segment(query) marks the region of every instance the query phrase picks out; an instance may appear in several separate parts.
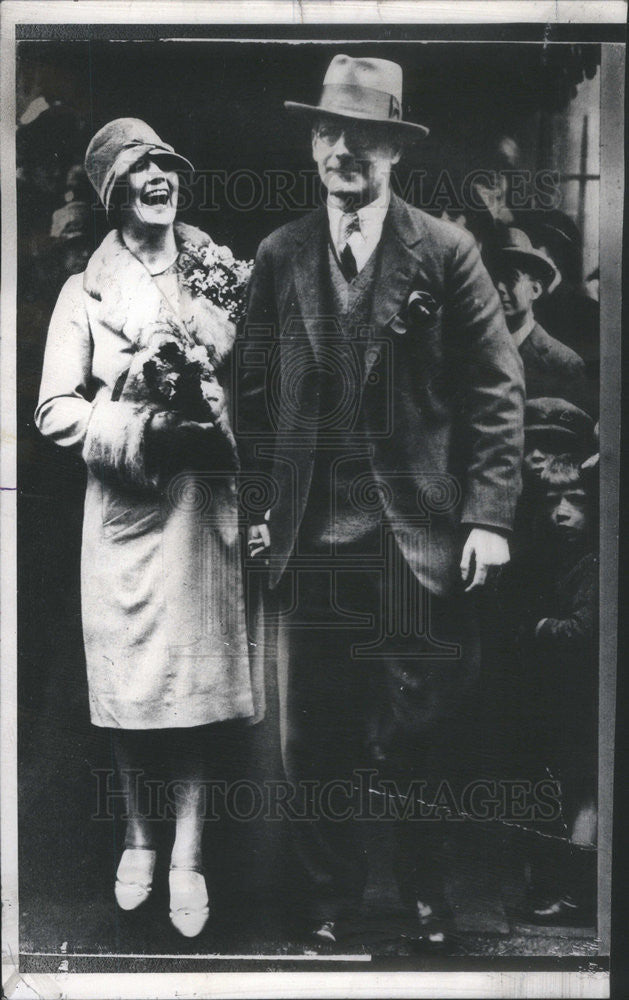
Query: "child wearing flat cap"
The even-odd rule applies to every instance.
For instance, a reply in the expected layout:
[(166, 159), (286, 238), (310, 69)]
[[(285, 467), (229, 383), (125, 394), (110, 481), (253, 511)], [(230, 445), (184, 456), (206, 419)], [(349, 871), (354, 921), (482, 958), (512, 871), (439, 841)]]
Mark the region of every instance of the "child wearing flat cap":
[(552, 459), (540, 474), (540, 499), (534, 531), (534, 544), (540, 556), (536, 598), (522, 646), (533, 703), (538, 707), (530, 719), (530, 734), (550, 777), (560, 783), (562, 835), (544, 841), (534, 858), (531, 903), (528, 918), (541, 924), (589, 924), (593, 919), (595, 900), (596, 833), (598, 592), (598, 558), (596, 552), (596, 513), (592, 474), (582, 468), (578, 460), (565, 456)]

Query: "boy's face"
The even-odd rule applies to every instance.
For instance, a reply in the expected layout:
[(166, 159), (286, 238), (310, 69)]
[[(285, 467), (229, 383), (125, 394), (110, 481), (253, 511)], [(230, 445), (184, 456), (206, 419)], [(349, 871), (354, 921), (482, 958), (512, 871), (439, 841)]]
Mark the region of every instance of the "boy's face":
[(533, 302), (543, 293), (543, 285), (539, 279), (520, 269), (507, 267), (500, 272), (497, 278), (496, 285), (510, 330), (515, 331), (525, 320), (532, 310)]
[(525, 444), (523, 462), (523, 472), (526, 477), (538, 479), (549, 462), (559, 455), (575, 450), (563, 434), (550, 432), (545, 433), (531, 432), (525, 432)]
[(545, 513), (552, 528), (563, 538), (567, 540), (573, 540), (584, 533), (588, 525), (587, 500), (586, 491), (580, 486), (575, 484), (559, 487), (549, 487), (544, 498)]
[(549, 454), (539, 446), (535, 446), (526, 450), (523, 459), (523, 471), (526, 476), (539, 479), (549, 460), (554, 456)]

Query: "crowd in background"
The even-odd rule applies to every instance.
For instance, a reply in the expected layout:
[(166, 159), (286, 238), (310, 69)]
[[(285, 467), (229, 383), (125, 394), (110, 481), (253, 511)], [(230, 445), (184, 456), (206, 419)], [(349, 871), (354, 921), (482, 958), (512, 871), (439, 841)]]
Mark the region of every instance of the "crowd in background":
[(507, 184), (517, 147), (513, 139), (503, 139), (496, 148), (495, 182), (479, 190), (485, 208), (443, 213), (473, 234), (502, 302), (507, 325), (517, 344), (524, 366), (526, 393), (523, 487), (511, 547), (511, 562), (486, 608), (485, 682), (502, 690), (503, 724), (514, 767), (525, 766), (560, 782), (563, 817), (557, 831), (529, 856), (530, 916), (540, 924), (590, 920), (595, 906), (595, 875), (597, 756), (598, 576), (598, 423), (600, 356), (598, 272), (582, 278), (582, 237), (574, 220), (560, 209), (512, 209)]
[[(600, 344), (597, 272), (583, 276), (581, 236), (575, 221), (558, 208), (513, 208), (509, 195), (509, 168), (518, 159), (515, 139), (506, 138), (497, 143), (494, 162), (487, 164), (494, 179), (476, 190), (482, 204), (473, 209), (447, 206), (441, 212), (474, 235), (501, 299), (507, 324), (517, 343), (523, 361), (527, 391), (525, 427), (524, 487), (511, 546), (512, 560), (488, 600), (484, 672), (503, 691), (502, 734), (513, 764), (523, 772), (532, 764), (562, 785), (562, 816), (555, 832), (529, 860), (533, 915), (541, 923), (582, 917), (594, 904), (594, 847), (596, 843), (598, 542), (598, 409)], [(17, 132), (20, 322), (29, 325), (34, 357), (43, 350), (48, 319), (61, 286), (69, 275), (82, 271), (102, 235), (82, 161), (89, 136), (87, 126), (70, 107), (44, 96), (34, 100), (22, 117)]]

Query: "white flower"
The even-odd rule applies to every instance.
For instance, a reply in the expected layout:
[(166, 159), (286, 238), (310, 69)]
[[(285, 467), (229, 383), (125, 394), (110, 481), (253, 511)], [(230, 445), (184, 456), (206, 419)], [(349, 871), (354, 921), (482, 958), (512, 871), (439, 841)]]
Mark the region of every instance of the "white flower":
[(234, 259), (231, 250), (226, 246), (216, 246), (216, 255), (219, 261), (226, 263), (233, 263)]
[(198, 345), (193, 348), (190, 348), (187, 353), (190, 361), (194, 362), (198, 362), (207, 368), (209, 359), (207, 349), (205, 346)]

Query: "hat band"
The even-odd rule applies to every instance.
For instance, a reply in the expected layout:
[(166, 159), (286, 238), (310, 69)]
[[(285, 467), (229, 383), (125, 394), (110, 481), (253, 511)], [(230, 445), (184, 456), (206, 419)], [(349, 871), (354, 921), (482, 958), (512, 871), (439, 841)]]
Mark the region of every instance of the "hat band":
[(350, 115), (356, 113), (365, 116), (371, 117), (375, 120), (399, 121), (401, 117), (400, 103), (394, 95), (389, 93), (362, 86), (333, 84), (324, 85), (319, 106), (319, 110), (333, 113)]

